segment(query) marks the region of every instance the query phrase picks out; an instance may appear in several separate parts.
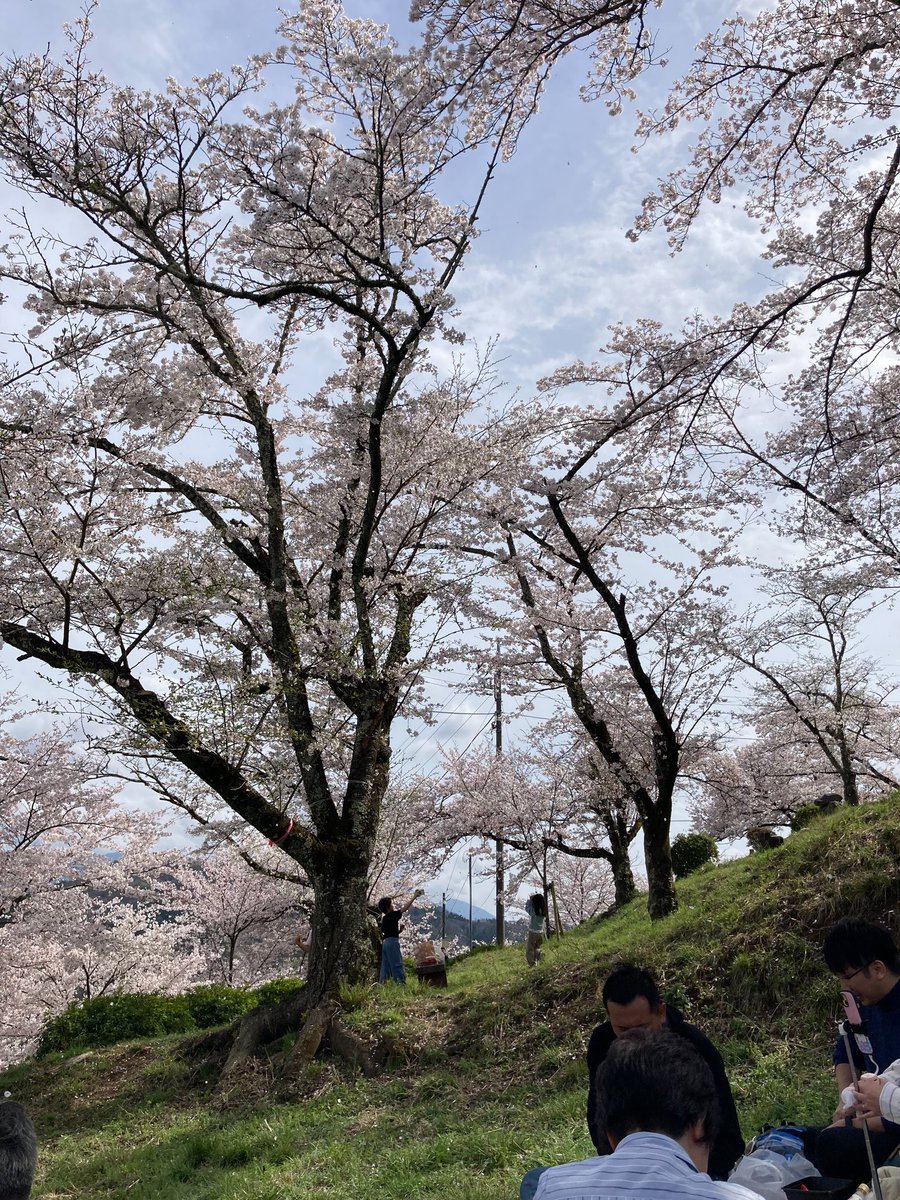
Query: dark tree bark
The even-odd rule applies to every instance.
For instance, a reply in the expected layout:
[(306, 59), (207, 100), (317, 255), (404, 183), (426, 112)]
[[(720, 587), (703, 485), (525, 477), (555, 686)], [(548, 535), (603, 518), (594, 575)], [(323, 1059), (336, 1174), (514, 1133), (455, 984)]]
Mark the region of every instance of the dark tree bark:
[(670, 840), (670, 813), (655, 811), (643, 821), (645, 863), (648, 881), (648, 910), (652, 919), (659, 919), (675, 911), (677, 904), (672, 867)]
[(610, 859), (615, 891), (615, 904), (617, 908), (628, 904), (634, 898), (637, 892), (633, 871), (627, 847), (621, 848)]

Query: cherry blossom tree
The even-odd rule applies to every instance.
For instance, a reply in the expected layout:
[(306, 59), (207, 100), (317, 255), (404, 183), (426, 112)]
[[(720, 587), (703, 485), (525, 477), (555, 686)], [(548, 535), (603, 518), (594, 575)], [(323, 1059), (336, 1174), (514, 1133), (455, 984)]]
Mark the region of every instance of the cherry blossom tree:
[(552, 879), (562, 922), (567, 926), (578, 925), (609, 910), (616, 904), (615, 884), (608, 863), (595, 859), (574, 857), (567, 853), (553, 852), (548, 862), (548, 870)]
[[(33, 227), (25, 209), (14, 222), (1, 272), (35, 321), (4, 389), (1, 543), (5, 587), (0, 628), (9, 647), (97, 690), (125, 759), (166, 758), (165, 799), (179, 795), (209, 822), (239, 818), (298, 864), (316, 895), (312, 998), (360, 970), (369, 868), (389, 772), (391, 724), (443, 622), (458, 604), (451, 562), (427, 548), (452, 531), (453, 502), (496, 465), (489, 431), (469, 416), (481, 393), (478, 375), (438, 378), (426, 354), (429, 338), (455, 340), (448, 289), (470, 244), (482, 195), (505, 148), (513, 98), (467, 109), (456, 79), (425, 49), (400, 50), (382, 27), (345, 17), (338, 3), (323, 0), (284, 20), (278, 53), (157, 95), (117, 86), (88, 65), (89, 15), (72, 27), (68, 56), (15, 59), (0, 72), (3, 176), (26, 194), (62, 205), (83, 223), (71, 242)], [(436, 189), (448, 166), (481, 148), (488, 159), (467, 205), (442, 204)], [(294, 361), (320, 344), (323, 328), (335, 335), (337, 363), (312, 389), (300, 382)], [(254, 110), (265, 69), (291, 73), (295, 99)]]
[(439, 838), (448, 845), (465, 838), (480, 837), (487, 842), (501, 842), (518, 856), (509, 864), (508, 893), (513, 897), (525, 875), (537, 876), (545, 887), (566, 857), (605, 863), (605, 872), (566, 870), (582, 891), (590, 879), (603, 880), (604, 907), (608, 907), (605, 880), (613, 878), (615, 903), (625, 904), (636, 894), (629, 850), (642, 822), (617, 781), (590, 747), (578, 726), (573, 732), (571, 717), (563, 717), (538, 728), (526, 741), (501, 755), (480, 748), (447, 755), (437, 793)]
[[(769, 515), (783, 530), (851, 563), (869, 563), (872, 585), (893, 587), (897, 563), (896, 500), (899, 456), (895, 418), (897, 327), (896, 317), (897, 177), (900, 153), (892, 118), (898, 87), (891, 67), (900, 39), (897, 8), (890, 0), (830, 7), (779, 0), (752, 17), (732, 16), (700, 44), (693, 63), (661, 111), (645, 114), (638, 133), (644, 141), (666, 136), (682, 122), (694, 122), (695, 136), (689, 160), (647, 198), (635, 227), (636, 236), (663, 226), (676, 250), (681, 248), (704, 207), (731, 193), (769, 237), (766, 255), (786, 282), (759, 301), (738, 303), (728, 318), (692, 324), (673, 338), (695, 362), (696, 382), (720, 417), (719, 445), (757, 467), (757, 482), (784, 502), (768, 506)], [(768, 432), (750, 416), (761, 401), (775, 410)], [(789, 378), (778, 358), (790, 352)]]
[(757, 734), (756, 742), (726, 754), (712, 754), (701, 763), (702, 796), (695, 813), (703, 827), (718, 836), (740, 835), (753, 826), (788, 823), (796, 809), (826, 793), (836, 792), (848, 806), (858, 804), (862, 795), (876, 795), (896, 787), (900, 773), (900, 710), (895, 702), (897, 683), (886, 678), (876, 662), (859, 652), (859, 628), (874, 606), (870, 571), (836, 572), (819, 562), (807, 561), (763, 570), (769, 604), (755, 610), (725, 635), (730, 654), (750, 673), (752, 690), (744, 717)]
[(93, 778), (105, 763), (82, 748), (57, 724), (36, 735), (15, 737), (19, 715), (10, 697), (3, 708), (9, 730), (0, 737), (0, 1008), (0, 1059), (17, 1060), (33, 1046), (43, 1021), (79, 1001), (123, 991), (179, 992), (195, 983), (215, 981), (249, 986), (284, 973), (294, 954), (293, 942), (305, 898), (295, 884), (251, 868), (227, 842), (208, 854), (164, 844), (160, 839), (170, 831), (160, 815), (125, 804), (117, 785)]
[(141, 904), (125, 876), (113, 868), (105, 882), (108, 887), (128, 886), (129, 899), (119, 896), (103, 899), (86, 886), (64, 887), (43, 896), (41, 905), (28, 906), (13, 922), (0, 927), (0, 961), (4, 965), (0, 982), (0, 1062), (17, 1061), (32, 1051), (44, 1022), (75, 1002), (120, 992), (177, 993), (206, 979), (204, 958), (196, 948), (196, 930), (184, 916), (160, 921), (156, 907), (171, 898), (168, 887), (142, 889)]
[(226, 846), (201, 859), (184, 856), (175, 877), (170, 903), (191, 925), (197, 948), (203, 958), (205, 980), (234, 986), (255, 986), (276, 976), (292, 958), (295, 937), (306, 914), (296, 886), (253, 870)]
[(87, 760), (64, 730), (55, 725), (36, 735), (17, 737), (15, 731), (19, 716), (13, 697), (6, 696), (1, 709), (6, 730), (0, 734), (0, 861), (0, 925), (14, 921), (23, 907), (38, 907), (64, 883), (70, 887), (86, 887), (90, 876), (88, 864), (106, 865), (109, 855), (120, 856), (126, 846), (148, 846), (164, 832), (160, 822), (149, 814), (127, 812), (119, 803), (117, 787), (93, 778), (97, 765)]
[[(748, 727), (755, 732), (735, 749), (712, 752), (702, 757), (691, 773), (692, 793), (689, 806), (696, 828), (718, 839), (741, 838), (753, 829), (789, 826), (798, 809), (825, 796), (840, 796), (840, 782), (819, 748), (796, 722), (781, 723), (777, 716), (755, 718), (752, 711), (747, 711)], [(863, 799), (883, 794), (883, 787), (862, 776), (857, 782)]]
[(673, 802), (684, 768), (705, 740), (733, 670), (716, 642), (722, 586), (716, 573), (733, 558), (729, 545), (738, 527), (729, 499), (688, 439), (694, 424), (704, 421), (683, 403), (682, 384), (691, 379), (690, 363), (655, 339), (620, 372), (617, 365), (602, 376), (610, 401), (563, 406), (556, 392), (590, 371), (574, 366), (544, 381), (550, 395), (543, 428), (536, 429), (515, 483), (504, 491), (481, 491), (481, 537), (470, 542), (470, 552), (490, 559), (502, 586), (493, 595), (494, 620), (503, 624), (509, 645), (529, 648), (512, 657), (526, 686), (561, 690), (605, 777), (612, 779), (623, 804), (633, 806), (642, 826), (651, 916), (663, 916), (677, 906), (668, 844)]
[(166, 828), (157, 815), (121, 805), (118, 786), (95, 780), (98, 763), (79, 749), (67, 730), (55, 725), (30, 736), (15, 737), (20, 714), (9, 696), (3, 710), (7, 728), (0, 738), (0, 1060), (18, 1059), (32, 1047), (43, 1021), (74, 1001), (123, 990), (178, 991), (203, 977), (205, 969), (195, 922), (178, 907), (173, 875), (181, 857), (175, 852), (153, 850)]
[[(734, 16), (702, 42), (684, 79), (676, 84), (665, 107), (640, 119), (640, 140), (669, 135), (682, 121), (697, 123), (689, 164), (662, 181), (645, 203), (632, 233), (636, 238), (662, 226), (678, 251), (704, 208), (732, 188), (750, 216), (771, 232), (767, 255), (788, 282), (757, 302), (740, 302), (725, 319), (693, 317), (671, 334), (646, 321), (614, 330), (605, 361), (565, 367), (550, 382), (560, 386), (595, 383), (610, 389), (615, 401), (585, 437), (531, 484), (553, 521), (541, 521), (537, 503), (525, 518), (498, 503), (494, 513), (507, 524), (510, 563), (532, 541), (545, 555), (516, 580), (527, 610), (537, 617), (549, 576), (548, 555), (579, 572), (610, 611), (626, 648), (636, 604), (621, 585), (621, 545), (607, 535), (615, 513), (640, 511), (623, 483), (619, 508), (597, 503), (596, 464), (637, 421), (655, 409), (650, 463), (669, 446), (672, 511), (668, 531), (686, 534), (681, 499), (705, 511), (697, 480), (716, 476), (706, 499), (762, 514), (768, 524), (845, 564), (867, 563), (869, 588), (894, 587), (896, 575), (896, 379), (895, 182), (900, 155), (890, 118), (896, 86), (890, 65), (900, 31), (895, 3), (847, 4), (832, 12), (814, 4), (773, 3), (752, 18)], [(823, 692), (823, 678), (814, 671), (789, 685), (781, 696), (798, 727), (817, 743), (825, 775), (837, 770), (845, 793), (854, 797), (844, 712), (850, 695), (834, 691), (816, 710), (800, 696)], [(583, 39), (591, 5), (578, 4), (522, 7), (522, 29), (546, 31), (551, 24), (557, 47)], [(581, 615), (569, 599), (553, 618), (534, 622), (544, 657), (572, 694), (574, 710), (588, 711), (577, 677), (546, 636), (546, 629), (578, 629)], [(490, 28), (462, 1), (430, 8)], [(775, 409), (775, 430), (765, 433), (751, 416), (761, 400)], [(597, 548), (609, 540), (620, 556), (615, 572), (596, 564)], [(873, 712), (882, 696), (857, 692), (854, 702)], [(677, 744), (660, 720), (658, 731), (673, 763)], [(689, 555), (704, 545), (699, 526), (693, 527)], [(788, 350), (792, 356), (790, 378), (777, 358)], [(648, 863), (651, 898), (658, 882)], [(676, 479), (688, 485), (679, 498)]]

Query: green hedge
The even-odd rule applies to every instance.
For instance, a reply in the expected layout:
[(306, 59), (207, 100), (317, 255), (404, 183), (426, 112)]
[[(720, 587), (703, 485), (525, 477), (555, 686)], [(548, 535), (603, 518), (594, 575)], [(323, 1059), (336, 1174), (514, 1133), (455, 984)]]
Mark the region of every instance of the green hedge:
[(40, 1036), (37, 1052), (39, 1056), (55, 1052), (67, 1053), (129, 1040), (190, 1032), (230, 1023), (258, 1005), (277, 1003), (295, 994), (302, 984), (299, 979), (287, 978), (268, 982), (255, 989), (234, 988), (223, 985), (203, 985), (179, 996), (123, 993), (99, 997), (71, 1005), (63, 1013), (47, 1022)]
[(707, 834), (696, 832), (677, 835), (671, 845), (671, 857), (674, 875), (679, 880), (718, 858), (718, 848), (714, 838)]
[(249, 1007), (253, 1007), (261, 1005), (279, 1003), (293, 996), (304, 986), (300, 978), (287, 977), (267, 982), (252, 990), (248, 994), (252, 1001)]
[(184, 1033), (197, 1029), (185, 997), (148, 994), (116, 994), (96, 998), (72, 1005), (45, 1025), (39, 1040), (38, 1055), (108, 1045), (124, 1040), (155, 1037), (173, 1033)]
[(184, 996), (194, 1023), (199, 1030), (230, 1023), (242, 1015), (257, 1003), (250, 992), (244, 989), (231, 987), (226, 985), (201, 985), (190, 990)]

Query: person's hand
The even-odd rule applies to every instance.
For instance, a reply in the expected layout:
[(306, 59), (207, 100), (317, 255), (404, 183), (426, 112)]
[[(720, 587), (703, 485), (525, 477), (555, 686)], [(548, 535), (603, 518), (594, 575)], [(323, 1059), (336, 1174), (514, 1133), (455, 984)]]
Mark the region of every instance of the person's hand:
[(886, 1081), (883, 1077), (867, 1074), (861, 1076), (854, 1091), (856, 1102), (856, 1116), (865, 1119), (880, 1119), (881, 1114), (880, 1103), (880, 1096)]
[(839, 1104), (833, 1113), (832, 1122), (832, 1126), (844, 1126), (846, 1119), (855, 1117), (856, 1113), (855, 1106), (846, 1107)]

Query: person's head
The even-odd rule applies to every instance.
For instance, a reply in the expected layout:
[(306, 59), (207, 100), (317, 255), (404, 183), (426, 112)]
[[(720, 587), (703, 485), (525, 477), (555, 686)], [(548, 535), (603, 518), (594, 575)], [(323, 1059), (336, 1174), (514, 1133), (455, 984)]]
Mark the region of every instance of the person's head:
[(686, 1149), (700, 1171), (707, 1170), (709, 1149), (718, 1132), (719, 1112), (715, 1083), (710, 1068), (690, 1043), (667, 1029), (630, 1031), (616, 1038), (596, 1074), (597, 1109), (595, 1134), (606, 1136), (613, 1150), (629, 1133), (645, 1131), (663, 1133), (677, 1141)]
[(857, 918), (842, 918), (830, 930), (823, 943), (823, 954), (828, 967), (838, 978), (842, 987), (855, 993), (862, 1003), (870, 1005), (879, 1002), (900, 980), (900, 955), (890, 932), (883, 926)]
[(657, 1030), (664, 1027), (666, 1019), (666, 1006), (660, 995), (654, 979), (647, 971), (629, 964), (621, 964), (612, 971), (603, 985), (602, 997), (613, 1032), (617, 1037), (632, 1030)]
[(538, 916), (546, 916), (546, 903), (543, 893), (533, 893), (530, 898), (530, 902), (533, 912)]
[(34, 1126), (24, 1109), (14, 1101), (0, 1101), (0, 1200), (27, 1200), (30, 1194), (37, 1160), (37, 1138)]
[(379, 910), (383, 915), (391, 911), (393, 907), (392, 897), (382, 897), (377, 904)]

